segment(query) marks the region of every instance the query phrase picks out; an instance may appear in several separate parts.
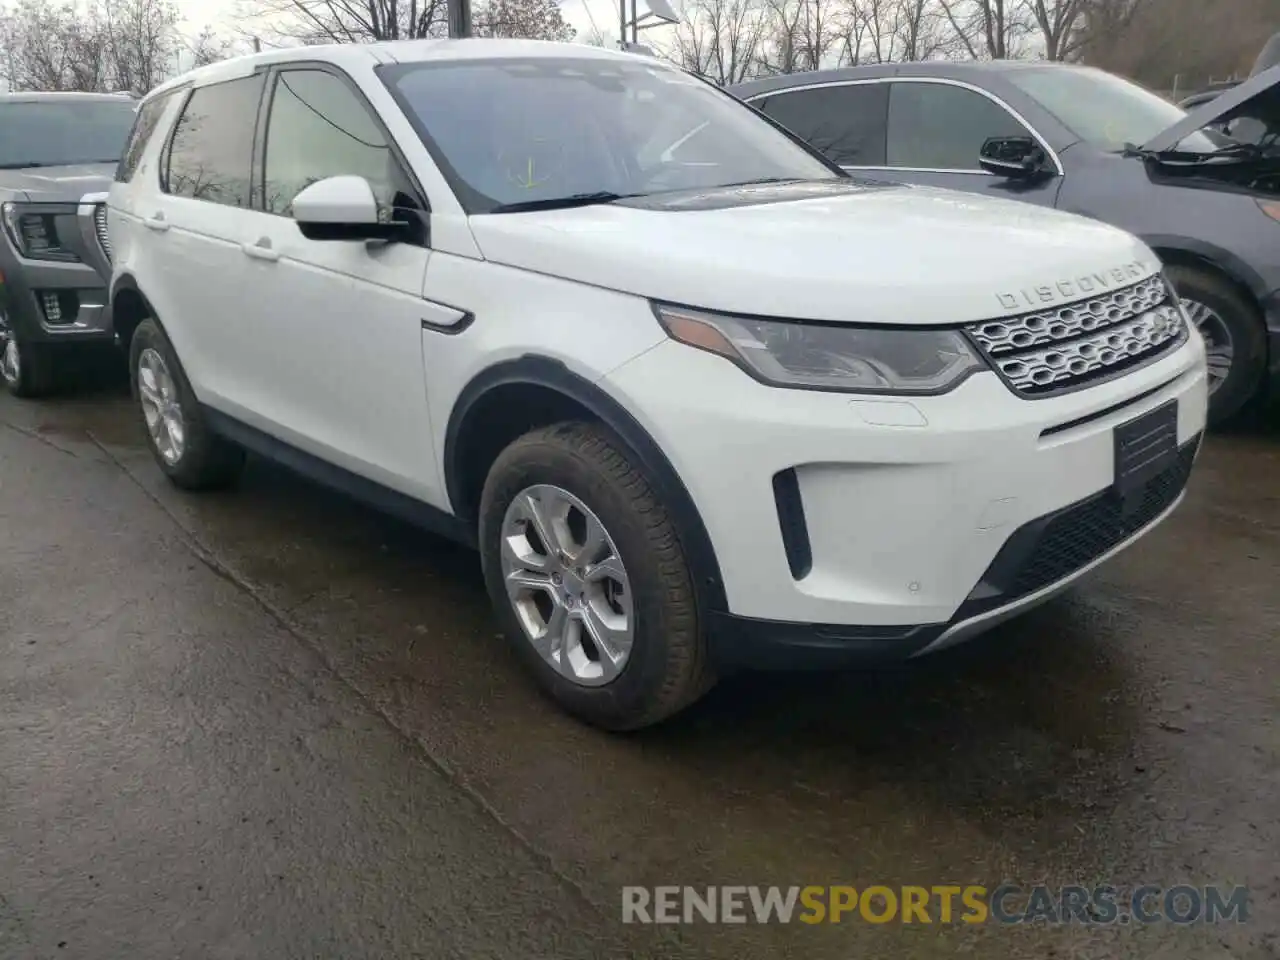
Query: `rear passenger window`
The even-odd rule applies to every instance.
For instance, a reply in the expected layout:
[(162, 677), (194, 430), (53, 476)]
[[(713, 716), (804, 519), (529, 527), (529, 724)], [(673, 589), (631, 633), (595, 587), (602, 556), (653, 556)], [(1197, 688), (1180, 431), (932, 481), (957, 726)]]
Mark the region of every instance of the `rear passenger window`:
[(142, 105), (138, 110), (115, 176), (116, 182), (130, 182), (134, 174), (161, 118), (173, 95), (172, 92), (158, 96)]
[(819, 150), (835, 163), (848, 166), (884, 166), (886, 154), (886, 120), (888, 109), (888, 89), (886, 83), (863, 83), (828, 86), (768, 95), (753, 105)]
[(178, 122), (169, 148), (163, 188), (170, 194), (237, 207), (249, 207), (254, 132), (264, 77), (258, 75), (194, 89)]
[(1029, 131), (1004, 108), (979, 92), (948, 84), (924, 82), (894, 82), (889, 107), (888, 166), (934, 170), (980, 171), (978, 160), (982, 145), (990, 137), (1029, 137)]
[(292, 200), (306, 187), (322, 179), (342, 175), (358, 175), (369, 181), (380, 205), (388, 214), (393, 205), (408, 205), (397, 197), (404, 187), (397, 160), (377, 122), (364, 102), (341, 78), (327, 71), (298, 69), (280, 72), (274, 89), (265, 144), (263, 206), (270, 213), (290, 215)]

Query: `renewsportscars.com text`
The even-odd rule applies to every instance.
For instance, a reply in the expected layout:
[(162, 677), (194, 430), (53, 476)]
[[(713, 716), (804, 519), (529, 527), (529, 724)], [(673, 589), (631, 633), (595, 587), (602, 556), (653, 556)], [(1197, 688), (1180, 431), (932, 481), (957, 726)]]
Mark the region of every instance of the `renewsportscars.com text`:
[(1122, 924), (1247, 922), (1249, 909), (1248, 888), (1144, 885), (1124, 890), (1114, 886), (1027, 886), (1005, 884), (992, 888), (979, 885), (892, 886), (796, 886), (622, 887), (623, 923), (662, 924), (723, 923), (791, 923), (818, 924), (847, 922), (932, 924), (1041, 923)]

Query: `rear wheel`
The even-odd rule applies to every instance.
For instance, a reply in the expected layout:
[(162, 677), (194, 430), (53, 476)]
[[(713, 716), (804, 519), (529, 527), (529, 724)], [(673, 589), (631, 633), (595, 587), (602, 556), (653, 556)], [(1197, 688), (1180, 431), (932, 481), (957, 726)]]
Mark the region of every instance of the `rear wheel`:
[(176, 486), (194, 490), (222, 487), (234, 482), (243, 467), (244, 451), (210, 430), (173, 348), (156, 322), (150, 318), (139, 325), (131, 340), (130, 361), (132, 390), (142, 412), (148, 443), (160, 468)]
[(508, 638), (543, 689), (565, 709), (592, 724), (610, 730), (638, 729), (661, 721), (692, 703), (712, 685), (713, 677), (698, 620), (691, 575), (673, 523), (642, 472), (632, 464), (621, 444), (600, 427), (583, 423), (566, 423), (533, 431), (512, 443), (495, 461), (483, 491), (479, 532), (486, 585)]
[(1234, 418), (1259, 393), (1266, 364), (1266, 337), (1264, 323), (1257, 308), (1226, 280), (1208, 271), (1184, 265), (1172, 265), (1166, 270), (1190, 319), (1205, 340), (1209, 368), (1209, 423), (1218, 427)]

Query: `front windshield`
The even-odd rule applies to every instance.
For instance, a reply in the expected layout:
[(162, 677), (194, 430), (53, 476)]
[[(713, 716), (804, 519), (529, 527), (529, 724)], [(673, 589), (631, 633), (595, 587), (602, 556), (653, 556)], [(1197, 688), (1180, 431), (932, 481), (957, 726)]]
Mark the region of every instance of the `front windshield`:
[(0, 103), (0, 168), (7, 169), (92, 163), (116, 163), (119, 159), (133, 123), (136, 103), (123, 98), (119, 100), (48, 99)]
[[(1009, 79), (1053, 115), (1077, 136), (1105, 151), (1120, 152), (1128, 145), (1141, 146), (1185, 117), (1187, 111), (1130, 81), (1096, 68), (1019, 69), (1008, 72)], [(1189, 152), (1214, 152), (1222, 144), (1204, 132), (1197, 132), (1186, 138), (1177, 148)]]
[(653, 61), (630, 62), (582, 57), (455, 61), (384, 68), (383, 78), (417, 125), (465, 208), (475, 214), (572, 197), (640, 195), (774, 180), (835, 178), (841, 175), (730, 96), (686, 74)]

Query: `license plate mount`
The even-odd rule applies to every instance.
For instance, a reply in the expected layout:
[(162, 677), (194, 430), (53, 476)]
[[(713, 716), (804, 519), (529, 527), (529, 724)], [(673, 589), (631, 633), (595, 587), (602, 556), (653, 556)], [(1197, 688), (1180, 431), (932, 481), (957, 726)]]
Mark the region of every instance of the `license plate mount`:
[(1178, 454), (1177, 432), (1178, 420), (1178, 400), (1171, 400), (1149, 412), (1114, 428), (1114, 469), (1113, 488), (1127, 503), (1153, 478), (1165, 471), (1176, 461)]

